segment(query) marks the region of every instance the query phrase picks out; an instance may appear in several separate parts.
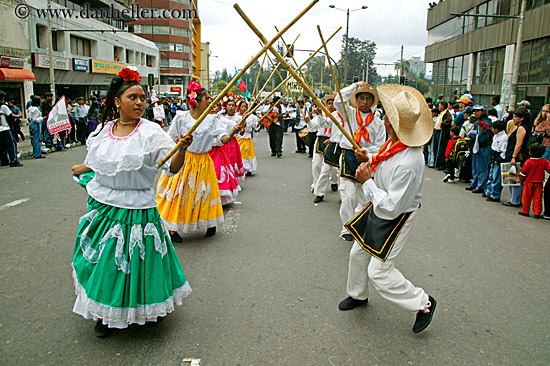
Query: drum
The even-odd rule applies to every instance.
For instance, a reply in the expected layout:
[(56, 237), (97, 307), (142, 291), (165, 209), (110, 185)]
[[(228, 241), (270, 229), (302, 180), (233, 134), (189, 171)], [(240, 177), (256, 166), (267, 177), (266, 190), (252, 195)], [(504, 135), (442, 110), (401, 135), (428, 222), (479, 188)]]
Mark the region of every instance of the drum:
[(309, 132), (307, 127), (302, 128), (304, 129), (299, 130), (298, 135), (301, 139), (305, 142), (306, 146), (309, 146), (308, 132)]

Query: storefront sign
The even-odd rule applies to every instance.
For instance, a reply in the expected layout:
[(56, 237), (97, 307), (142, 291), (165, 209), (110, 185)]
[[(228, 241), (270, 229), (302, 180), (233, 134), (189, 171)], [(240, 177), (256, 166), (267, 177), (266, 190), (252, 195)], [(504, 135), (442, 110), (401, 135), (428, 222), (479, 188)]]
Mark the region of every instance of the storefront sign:
[(174, 92), (181, 93), (182, 89), (181, 87), (171, 87), (171, 92)]
[(89, 70), (89, 60), (87, 59), (83, 59), (73, 58), (72, 61), (73, 65), (73, 70), (76, 71), (83, 71), (88, 72)]
[(92, 73), (118, 74), (117, 73), (123, 68), (127, 66), (125, 64), (105, 61), (104, 61), (92, 59), (91, 62), (91, 67)]
[[(66, 58), (53, 57), (53, 68), (56, 69), (67, 70), (71, 70), (71, 59)], [(35, 67), (45, 68), (49, 68), (49, 57), (45, 55), (38, 54), (34, 54)]]
[(24, 60), (21, 58), (17, 58), (2, 56), (0, 60), (0, 67), (5, 68), (13, 68), (22, 69), (24, 65)]

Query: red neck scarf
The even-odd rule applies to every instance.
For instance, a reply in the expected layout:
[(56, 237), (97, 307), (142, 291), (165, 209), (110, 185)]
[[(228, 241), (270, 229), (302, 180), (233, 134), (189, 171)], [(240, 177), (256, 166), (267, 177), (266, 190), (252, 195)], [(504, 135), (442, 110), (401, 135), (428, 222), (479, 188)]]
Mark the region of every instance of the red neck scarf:
[(373, 120), (374, 119), (374, 115), (371, 111), (366, 118), (365, 121), (362, 120), (360, 112), (358, 108), (356, 110), (356, 117), (359, 127), (360, 128), (355, 131), (355, 137), (354, 135), (355, 141), (359, 146), (361, 139), (361, 137), (364, 137), (367, 142), (371, 143), (369, 136), (369, 134), (366, 128)]
[(337, 112), (337, 114), (339, 117), (342, 123), (342, 126), (343, 128), (345, 123), (343, 117), (341, 116), (339, 112)]
[(383, 144), (378, 154), (372, 157), (371, 168), (370, 170), (372, 174), (376, 169), (379, 163), (390, 158), (408, 147), (409, 146), (405, 145), (400, 141), (398, 141), (394, 144), (388, 149), (387, 149), (391, 142), (391, 138)]

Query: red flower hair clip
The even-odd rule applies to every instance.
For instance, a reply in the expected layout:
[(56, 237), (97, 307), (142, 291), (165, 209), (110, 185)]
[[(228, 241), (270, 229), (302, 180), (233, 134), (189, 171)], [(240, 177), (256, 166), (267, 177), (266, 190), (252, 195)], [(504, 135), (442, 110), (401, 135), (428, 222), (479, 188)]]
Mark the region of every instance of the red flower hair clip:
[(228, 102), (232, 101), (236, 102), (236, 98), (234, 94), (231, 92), (229, 93), (223, 97), (222, 102), (222, 106), (225, 108)]
[(188, 91), (189, 105), (194, 108), (197, 106), (197, 102), (196, 97), (197, 99), (197, 93), (202, 87), (199, 82), (194, 81), (190, 81), (188, 85)]
[(118, 75), (122, 77), (125, 82), (131, 81), (135, 81), (139, 83), (141, 82), (141, 78), (140, 74), (136, 71), (128, 68), (122, 68), (118, 73)]

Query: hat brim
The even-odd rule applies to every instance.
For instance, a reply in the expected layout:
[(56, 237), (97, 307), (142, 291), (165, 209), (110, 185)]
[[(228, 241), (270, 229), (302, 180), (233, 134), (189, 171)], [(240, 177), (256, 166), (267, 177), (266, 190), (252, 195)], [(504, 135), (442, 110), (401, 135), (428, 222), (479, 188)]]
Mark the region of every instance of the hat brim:
[[(422, 94), (416, 89), (409, 86), (405, 86), (393, 84), (385, 84), (377, 87), (378, 94), (383, 105), (387, 116), (398, 137), (403, 144), (413, 147), (425, 145), (430, 139), (433, 133), (433, 120), (430, 109), (428, 107)], [(409, 91), (417, 101), (420, 107), (420, 114), (413, 128), (400, 128), (399, 117), (399, 112), (392, 99), (404, 91)]]
[(372, 107), (376, 106), (379, 100), (379, 96), (376, 90), (371, 88), (360, 87), (355, 89), (355, 90), (350, 98), (349, 103), (353, 108), (358, 108), (356, 100), (356, 95), (362, 93), (369, 93), (373, 95), (374, 97), (374, 101)]

